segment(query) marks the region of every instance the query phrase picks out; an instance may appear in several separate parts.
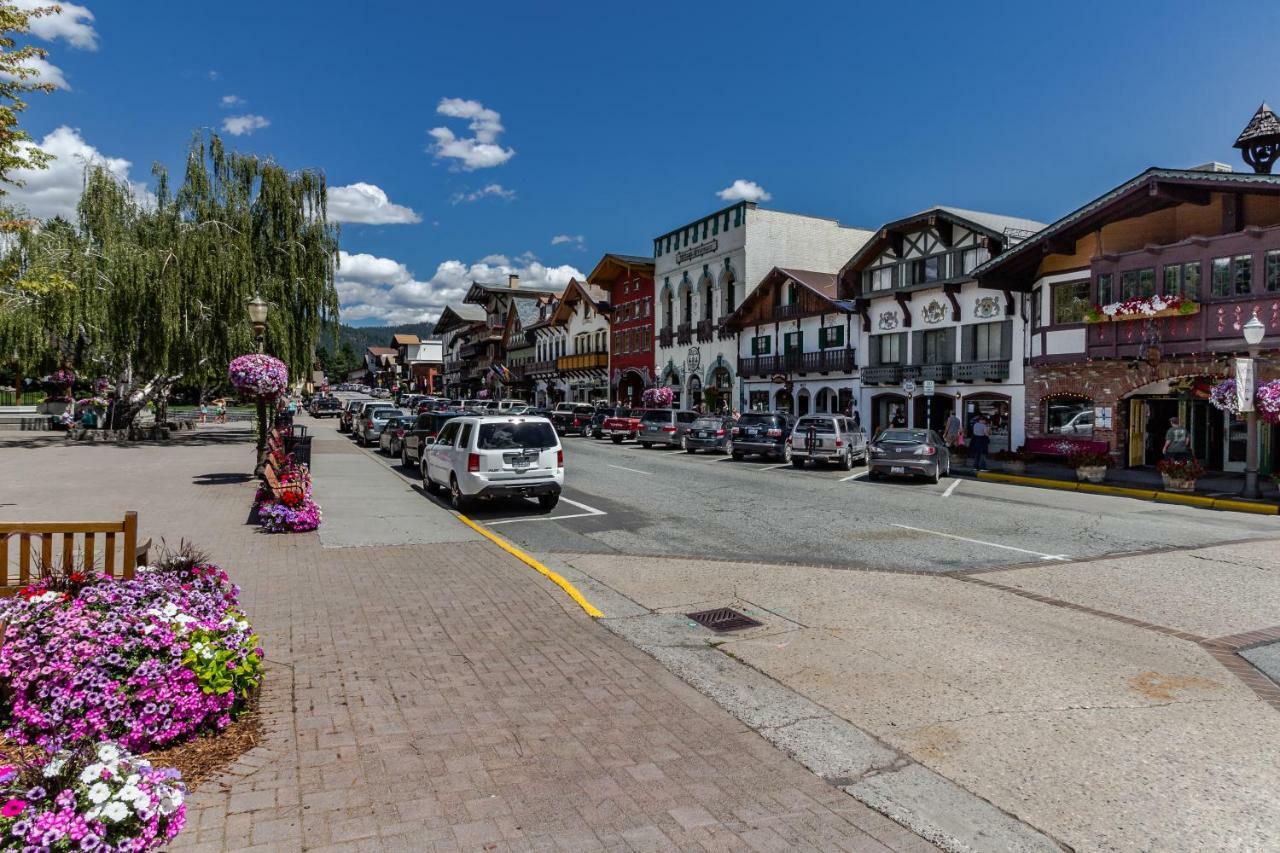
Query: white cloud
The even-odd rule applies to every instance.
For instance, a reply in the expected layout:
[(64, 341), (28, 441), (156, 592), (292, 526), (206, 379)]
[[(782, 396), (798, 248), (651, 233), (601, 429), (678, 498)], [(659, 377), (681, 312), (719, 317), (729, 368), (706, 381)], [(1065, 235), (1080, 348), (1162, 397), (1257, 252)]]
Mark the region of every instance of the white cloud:
[(238, 95), (230, 94), (221, 97), (220, 102), (221, 107), (226, 108), (242, 105), (247, 102)]
[(220, 72), (216, 70), (210, 70), (206, 72), (207, 79), (211, 81), (217, 81), (221, 76)]
[[(52, 83), (56, 88), (67, 90), (71, 89), (61, 69), (43, 58), (32, 56), (24, 64), (38, 72), (32, 77), (27, 77), (26, 82)], [(16, 80), (18, 76), (8, 73), (0, 73), (0, 80)]]
[(726, 200), (742, 200), (754, 202), (771, 200), (771, 195), (761, 186), (753, 181), (736, 179), (733, 184), (717, 193), (720, 198)]
[(445, 158), (457, 161), (456, 167), (469, 171), (499, 166), (508, 161), (515, 153), (514, 149), (502, 147), (497, 141), (498, 135), (504, 131), (500, 114), (476, 101), (456, 98), (443, 98), (436, 109), (438, 114), (453, 118), (470, 119), (468, 127), (475, 135), (469, 138), (456, 136), (448, 127), (437, 127), (428, 131), (435, 141), (430, 149), (437, 159)]
[(258, 129), (264, 128), (270, 125), (270, 121), (261, 115), (248, 114), (236, 116), (228, 116), (223, 119), (222, 126), (225, 132), (236, 136), (248, 134)]
[(440, 262), (430, 280), (417, 279), (406, 265), (392, 259), (341, 251), (336, 283), (341, 305), (341, 315), (344, 322), (376, 321), (385, 324), (416, 322), (436, 319), (445, 305), (464, 297), (473, 282), (505, 282), (508, 274), (519, 274), (522, 285), (531, 287), (562, 288), (572, 277), (583, 279), (584, 273), (569, 265), (547, 267), (526, 253), (513, 264), (506, 255), (492, 254), (473, 264), (454, 259)]
[(91, 51), (97, 49), (97, 34), (93, 26), (94, 16), (88, 8), (77, 4), (58, 0), (55, 5), (47, 0), (12, 0), (13, 5), (26, 12), (42, 7), (47, 8), (54, 5), (59, 6), (59, 11), (30, 19), (30, 30), (33, 35), (46, 40), (65, 39), (74, 47)]
[(327, 202), (329, 221), (368, 224), (413, 224), (421, 221), (421, 216), (411, 208), (390, 202), (386, 193), (379, 186), (361, 182), (349, 185), (329, 188)]
[(516, 191), (504, 188), (501, 184), (491, 183), (476, 191), (455, 193), (450, 201), (454, 204), (474, 202), (486, 197), (496, 197), (510, 201), (516, 197)]
[(15, 204), (26, 209), (33, 217), (48, 218), (59, 215), (72, 221), (76, 219), (76, 207), (83, 189), (85, 167), (91, 163), (103, 165), (120, 180), (127, 181), (138, 198), (145, 203), (152, 199), (144, 183), (130, 180), (129, 175), (132, 164), (129, 160), (105, 156), (82, 138), (78, 130), (67, 126), (61, 126), (45, 136), (39, 143), (39, 148), (55, 156), (46, 170), (17, 169), (10, 173), (11, 178), (24, 182), (24, 186), (11, 189), (9, 197)]
[(580, 234), (576, 235), (560, 234), (553, 237), (551, 241), (552, 246), (571, 244), (581, 250), (585, 250), (585, 236)]

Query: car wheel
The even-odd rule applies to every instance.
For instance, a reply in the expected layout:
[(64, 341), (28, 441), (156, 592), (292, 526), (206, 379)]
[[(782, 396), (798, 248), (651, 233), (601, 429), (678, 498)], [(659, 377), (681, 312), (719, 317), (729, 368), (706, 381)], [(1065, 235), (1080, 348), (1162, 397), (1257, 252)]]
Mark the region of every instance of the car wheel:
[(870, 480), (880, 480), (880, 473), (874, 469), (868, 470), (867, 479)]
[(805, 459), (792, 457), (790, 461), (793, 468), (799, 469), (803, 469), (805, 466)]
[(425, 460), (419, 460), (419, 473), (423, 481), (424, 489), (428, 494), (435, 494), (437, 490), (436, 484), (431, 479), (428, 473)]
[(559, 493), (553, 493), (538, 496), (538, 502), (540, 509), (544, 512), (549, 512), (554, 509), (558, 502), (559, 498)]
[(938, 484), (940, 480), (940, 465), (936, 465), (928, 479), (931, 484)]
[(468, 506), (470, 501), (461, 491), (456, 476), (451, 475), (450, 479), (449, 490), (450, 504), (456, 511), (463, 512)]
[(407, 451), (407, 447), (402, 445), (400, 453), (400, 461), (401, 467), (406, 469), (410, 467)]
[(731, 439), (726, 439), (726, 440), (721, 451), (727, 455), (733, 455), (733, 443)]
[(853, 459), (852, 450), (850, 449), (845, 452), (841, 457), (839, 466), (841, 470), (848, 471), (853, 469)]
[(792, 461), (793, 455), (792, 449), (790, 445), (784, 445), (784, 447), (780, 457), (784, 463)]
[(622, 436), (612, 436), (611, 439), (612, 443), (616, 444), (620, 444), (624, 441)]
[(647, 449), (651, 448), (653, 443), (649, 442), (641, 442), (641, 444), (642, 448)]
[(738, 452), (734, 451), (736, 452), (732, 452), (732, 458), (736, 461), (740, 461), (744, 458), (744, 454), (742, 452)]

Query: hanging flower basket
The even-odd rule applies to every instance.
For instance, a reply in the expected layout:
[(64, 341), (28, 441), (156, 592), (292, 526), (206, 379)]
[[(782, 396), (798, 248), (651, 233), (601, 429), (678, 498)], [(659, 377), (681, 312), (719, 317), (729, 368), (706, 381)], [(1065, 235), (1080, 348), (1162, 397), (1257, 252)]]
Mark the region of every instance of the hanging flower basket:
[(1265, 420), (1271, 423), (1280, 423), (1280, 380), (1271, 380), (1258, 386), (1255, 393), (1255, 406), (1260, 416)]
[(648, 407), (669, 407), (672, 403), (674, 399), (674, 394), (670, 387), (662, 387), (646, 389), (642, 394), (642, 404)]
[(1216, 409), (1233, 414), (1239, 414), (1239, 408), (1236, 390), (1236, 383), (1234, 379), (1225, 379), (1217, 384), (1210, 390), (1209, 401)]
[(1099, 306), (1092, 306), (1086, 313), (1086, 322), (1092, 323), (1129, 321), (1193, 315), (1199, 312), (1201, 306), (1195, 301), (1175, 296), (1161, 296), (1158, 295), (1146, 298), (1134, 298)]
[(288, 382), (288, 370), (284, 363), (278, 359), (264, 354), (248, 354), (233, 359), (229, 365), (228, 376), (233, 386), (243, 394), (265, 397), (276, 397), (284, 391)]

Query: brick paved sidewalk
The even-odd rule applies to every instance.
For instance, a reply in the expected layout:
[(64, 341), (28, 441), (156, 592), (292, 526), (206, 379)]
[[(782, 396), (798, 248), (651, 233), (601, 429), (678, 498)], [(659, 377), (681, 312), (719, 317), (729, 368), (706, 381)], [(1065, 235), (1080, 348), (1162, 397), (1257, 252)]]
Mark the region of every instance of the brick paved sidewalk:
[[(210, 550), (244, 588), (244, 601), (268, 651), (264, 740), (219, 779), (208, 781), (189, 800), (189, 826), (174, 849), (201, 850), (759, 849), (926, 850), (928, 843), (819, 780), (644, 654), (594, 623), (553, 586), (488, 542), (323, 548), (318, 535), (266, 536), (245, 523), (254, 486), (233, 477), (252, 466), (248, 445), (219, 442), (158, 448), (47, 447), (12, 455), (15, 479), (1, 486), (0, 516), (25, 518), (108, 517), (130, 507), (139, 510), (145, 535), (190, 539)], [(324, 478), (325, 459), (350, 450), (332, 441), (317, 441), (315, 478)], [(370, 477), (387, 474), (370, 460)]]

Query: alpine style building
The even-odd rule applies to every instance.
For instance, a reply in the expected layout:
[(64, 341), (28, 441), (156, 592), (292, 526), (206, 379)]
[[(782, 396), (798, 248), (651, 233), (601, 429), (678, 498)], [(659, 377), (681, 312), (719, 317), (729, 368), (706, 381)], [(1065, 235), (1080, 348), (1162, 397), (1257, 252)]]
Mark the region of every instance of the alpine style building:
[(868, 231), (841, 225), (833, 220), (763, 209), (751, 202), (740, 202), (657, 237), (654, 242), (656, 314), (655, 384), (670, 386), (678, 407), (715, 409), (746, 407), (746, 392), (737, 375), (738, 340), (726, 320), (773, 267), (825, 270), (835, 270), (871, 237)]
[(609, 398), (627, 405), (638, 406), (644, 390), (654, 383), (654, 262), (652, 258), (608, 253), (603, 256), (587, 279), (588, 283), (605, 291), (610, 305), (609, 378)]

